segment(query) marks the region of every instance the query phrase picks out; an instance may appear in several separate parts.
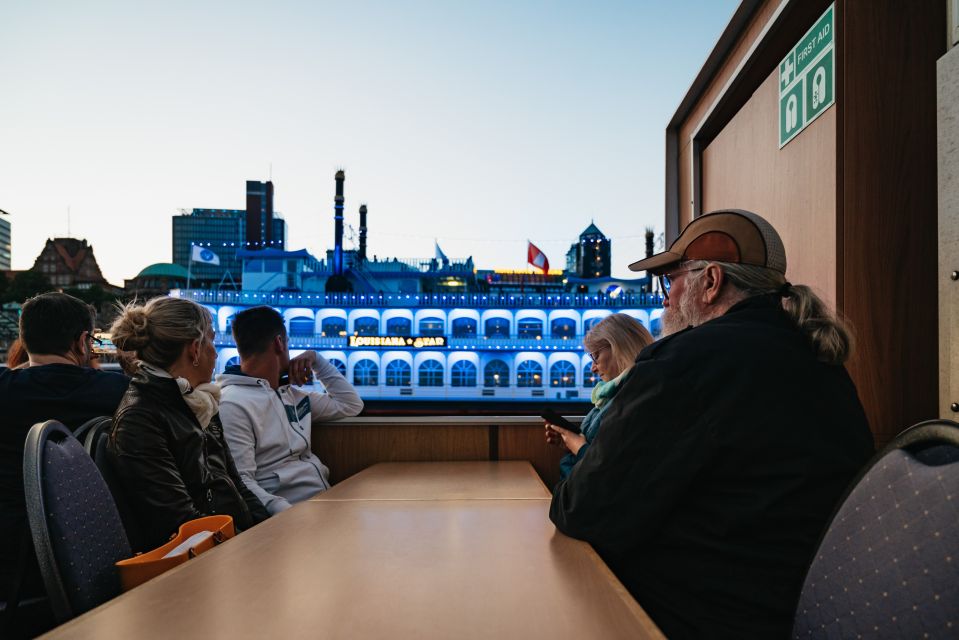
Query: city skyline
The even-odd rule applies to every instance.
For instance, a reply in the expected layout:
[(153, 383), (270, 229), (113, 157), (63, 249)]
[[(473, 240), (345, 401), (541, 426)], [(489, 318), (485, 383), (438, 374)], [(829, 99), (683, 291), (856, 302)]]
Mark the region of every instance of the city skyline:
[(172, 218), (185, 208), (243, 209), (246, 180), (274, 180), (276, 210), (288, 223), (290, 249), (305, 248), (321, 259), (333, 242), (333, 173), (346, 169), (346, 223), (356, 228), (360, 203), (369, 205), (369, 255), (406, 258), (432, 257), (435, 239), (450, 258), (472, 257), (481, 268), (523, 268), (528, 238), (546, 253), (551, 264), (563, 264), (566, 250), (592, 220), (612, 241), (613, 275), (629, 276), (626, 265), (642, 253), (646, 226), (662, 231), (664, 129), (737, 2), (689, 2), (662, 5), (485, 4), (481, 7), (415, 3), (400, 8), (380, 2), (357, 7), (236, 4), (226, 11), (175, 3), (155, 15), (109, 1), (79, 8), (65, 2), (0, 8), (0, 81), (13, 90), (0, 104), (0, 207), (11, 213), (14, 270), (30, 268), (48, 237), (59, 237), (69, 235), (90, 241), (107, 280), (118, 284), (151, 263), (172, 261)]

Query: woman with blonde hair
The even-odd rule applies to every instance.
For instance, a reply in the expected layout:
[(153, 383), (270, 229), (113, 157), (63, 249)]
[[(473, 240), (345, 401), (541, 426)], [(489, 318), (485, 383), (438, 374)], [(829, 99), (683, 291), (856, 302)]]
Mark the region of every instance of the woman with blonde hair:
[(114, 426), (108, 448), (134, 523), (128, 532), (134, 550), (147, 550), (163, 544), (186, 521), (210, 514), (232, 515), (237, 530), (247, 529), (270, 515), (240, 479), (225, 441), (218, 414), (219, 388), (211, 382), (217, 354), (213, 344), (214, 333), (209, 310), (188, 299), (158, 297), (142, 305), (128, 304), (111, 328), (112, 340), (118, 349), (134, 353), (139, 367), (114, 416)]
[(574, 466), (583, 456), (599, 430), (602, 416), (608, 408), (622, 381), (631, 369), (640, 351), (654, 341), (651, 334), (641, 323), (629, 315), (618, 313), (607, 317), (593, 327), (586, 335), (583, 343), (592, 360), (592, 372), (600, 377), (601, 381), (594, 386), (591, 398), (594, 406), (584, 418), (581, 427), (581, 433), (577, 434), (547, 422), (545, 426), (546, 439), (549, 444), (565, 446), (570, 452), (560, 461), (560, 473), (562, 478), (568, 476)]

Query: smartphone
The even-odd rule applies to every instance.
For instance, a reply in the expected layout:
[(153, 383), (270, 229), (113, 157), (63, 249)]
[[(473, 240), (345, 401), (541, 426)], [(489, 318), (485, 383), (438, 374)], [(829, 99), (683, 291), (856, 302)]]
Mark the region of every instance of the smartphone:
[(95, 344), (93, 347), (93, 352), (99, 355), (108, 354), (115, 355), (117, 350), (111, 339), (111, 334), (104, 332), (98, 332), (94, 334), (96, 339), (100, 340), (99, 344)]
[(572, 423), (550, 408), (547, 407), (542, 410), (541, 415), (547, 422), (577, 434), (581, 433), (578, 425)]

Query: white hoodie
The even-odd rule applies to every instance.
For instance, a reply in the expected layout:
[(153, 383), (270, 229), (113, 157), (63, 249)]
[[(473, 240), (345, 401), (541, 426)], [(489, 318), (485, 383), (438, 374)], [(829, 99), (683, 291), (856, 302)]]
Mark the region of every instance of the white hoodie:
[(354, 389), (331, 363), (318, 357), (313, 372), (326, 389), (326, 394), (286, 385), (272, 391), (268, 380), (238, 374), (220, 374), (215, 380), (222, 390), (219, 412), (225, 435), (241, 479), (260, 500), (272, 515), (329, 488), (329, 470), (311, 450), (311, 424), (357, 415), (364, 404)]

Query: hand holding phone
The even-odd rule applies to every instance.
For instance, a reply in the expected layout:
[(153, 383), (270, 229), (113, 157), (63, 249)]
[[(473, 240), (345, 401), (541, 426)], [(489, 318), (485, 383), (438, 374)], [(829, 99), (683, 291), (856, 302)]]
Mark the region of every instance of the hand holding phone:
[(572, 423), (550, 408), (547, 407), (542, 410), (541, 415), (546, 421), (553, 425), (555, 425), (576, 434), (580, 434), (581, 432), (579, 426)]

